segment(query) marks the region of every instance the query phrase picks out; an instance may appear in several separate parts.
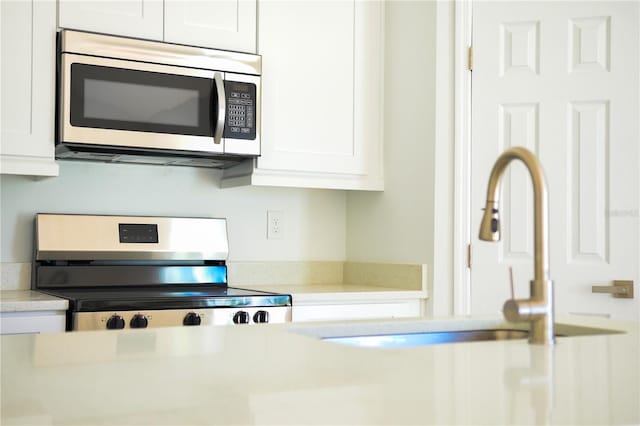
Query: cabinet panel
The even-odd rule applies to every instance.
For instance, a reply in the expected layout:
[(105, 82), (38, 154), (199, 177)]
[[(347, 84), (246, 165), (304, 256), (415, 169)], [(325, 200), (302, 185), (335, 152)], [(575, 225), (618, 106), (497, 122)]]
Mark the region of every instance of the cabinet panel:
[(353, 171), (358, 165), (354, 163), (359, 147), (355, 146), (353, 137), (354, 119), (354, 25), (355, 3), (351, 1), (268, 1), (260, 3), (259, 52), (263, 57), (263, 138), (262, 157), (258, 159), (258, 168), (312, 172), (316, 171), (340, 173)]
[(105, 1), (101, 0), (95, 1), (59, 0), (59, 27), (142, 38), (157, 40), (163, 40), (163, 0), (127, 0)]
[(0, 334), (15, 334), (38, 333), (48, 333), (65, 332), (66, 323), (66, 316), (65, 311), (35, 311), (33, 312), (4, 312), (0, 314)]
[(165, 0), (165, 9), (164, 13), (165, 25), (165, 41), (177, 43), (253, 53), (256, 53), (256, 0), (226, 0), (208, 1), (194, 0), (190, 1), (174, 0)]
[(58, 175), (58, 167), (54, 161), (54, 117), (56, 9), (55, 2), (34, 1), (4, 1), (0, 4), (1, 26), (1, 118), (0, 173), (7, 174)]
[(368, 319), (397, 318), (418, 317), (423, 315), (422, 301), (418, 300), (401, 301), (380, 303), (359, 303), (337, 304), (328, 304), (306, 305), (294, 304), (292, 311), (292, 319), (294, 322), (317, 321), (349, 320)]

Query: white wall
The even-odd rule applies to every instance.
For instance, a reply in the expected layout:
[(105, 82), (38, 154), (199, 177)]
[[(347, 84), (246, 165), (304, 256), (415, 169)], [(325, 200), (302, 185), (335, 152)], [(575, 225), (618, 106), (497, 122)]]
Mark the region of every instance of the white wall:
[[(235, 261), (345, 260), (345, 232), (346, 194), (341, 191), (249, 187), (222, 189), (218, 187), (220, 171), (194, 168), (61, 161), (60, 176), (53, 178), (38, 178), (4, 175), (0, 176), (1, 196), (0, 212), (1, 216), (1, 243), (0, 262), (31, 262), (34, 213), (42, 212), (217, 217), (227, 217), (230, 242), (230, 260)], [(284, 211), (284, 238), (280, 240), (266, 240), (266, 212), (269, 208)]]
[(385, 191), (381, 193), (349, 193), (347, 200), (347, 259), (351, 261), (370, 261), (432, 264), (433, 256), (434, 174), (435, 90), (435, 2), (394, 1), (386, 3), (385, 84)]

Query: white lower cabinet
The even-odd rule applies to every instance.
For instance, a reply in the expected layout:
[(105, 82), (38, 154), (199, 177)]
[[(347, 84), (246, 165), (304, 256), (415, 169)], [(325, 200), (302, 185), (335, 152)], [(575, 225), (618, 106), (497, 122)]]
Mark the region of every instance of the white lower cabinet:
[(27, 311), (25, 312), (4, 312), (0, 313), (0, 334), (26, 334), (65, 332), (66, 311)]
[(262, 93), (261, 156), (256, 160), (225, 171), (222, 186), (257, 185), (375, 190), (383, 190), (383, 126), (384, 4), (380, 1), (341, 0), (337, 1), (311, 1), (269, 0), (259, 2), (258, 21), (258, 51), (263, 60)]
[(344, 303), (306, 304), (298, 304), (294, 303), (292, 311), (292, 321), (297, 322), (316, 321), (348, 320), (401, 318), (418, 317), (424, 314), (424, 304), (422, 300), (404, 300), (400, 301), (372, 303), (354, 303), (356, 302)]
[(0, 89), (1, 95), (0, 148), (0, 173), (5, 174), (52, 176), (58, 175), (58, 167), (54, 158), (54, 121), (55, 77), (56, 3), (51, 1), (26, 0), (22, 1), (0, 1), (1, 37), (1, 78)]

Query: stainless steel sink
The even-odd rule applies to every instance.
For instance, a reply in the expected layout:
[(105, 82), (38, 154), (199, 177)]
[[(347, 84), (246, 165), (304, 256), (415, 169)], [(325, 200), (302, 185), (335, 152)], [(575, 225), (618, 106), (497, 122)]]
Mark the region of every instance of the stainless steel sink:
[[(519, 329), (496, 328), (496, 329), (462, 330), (436, 331), (384, 334), (376, 334), (322, 337), (323, 340), (352, 346), (367, 347), (395, 348), (467, 342), (508, 340), (515, 339), (527, 339), (530, 331)], [(557, 324), (555, 337), (564, 337), (620, 333), (619, 331)]]
[(451, 343), (466, 342), (520, 339), (527, 339), (529, 332), (525, 330), (496, 329), (494, 330), (477, 330), (407, 333), (384, 335), (349, 336), (333, 337), (324, 338), (324, 340), (348, 345), (366, 347), (383, 347), (387, 348), (406, 347)]

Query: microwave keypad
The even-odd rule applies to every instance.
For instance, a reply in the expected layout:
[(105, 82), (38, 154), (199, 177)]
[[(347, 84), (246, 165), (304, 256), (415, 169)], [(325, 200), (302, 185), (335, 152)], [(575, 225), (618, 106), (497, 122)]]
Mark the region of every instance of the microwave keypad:
[(256, 135), (255, 117), (256, 105), (256, 86), (251, 83), (225, 81), (225, 87), (227, 99), (226, 123), (224, 133), (224, 138), (243, 139), (255, 139)]

